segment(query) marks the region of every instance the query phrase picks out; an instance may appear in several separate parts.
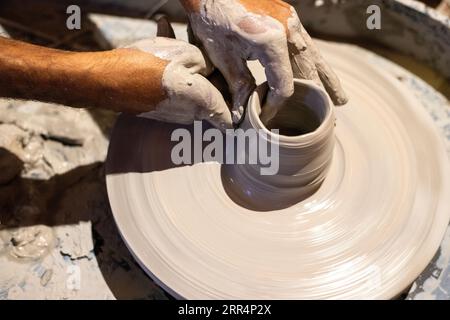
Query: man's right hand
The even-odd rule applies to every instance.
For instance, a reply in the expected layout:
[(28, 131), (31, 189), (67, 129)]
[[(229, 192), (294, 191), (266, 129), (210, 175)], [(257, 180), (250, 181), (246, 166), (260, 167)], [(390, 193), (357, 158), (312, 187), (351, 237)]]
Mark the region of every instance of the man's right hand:
[(235, 121), (242, 115), (244, 107), (250, 94), (254, 89), (254, 80), (246, 64), (247, 60), (258, 60), (264, 65), (270, 90), (264, 107), (262, 116), (263, 120), (269, 120), (283, 103), (293, 92), (293, 66), (297, 77), (313, 80), (320, 85), (323, 85), (336, 105), (341, 105), (347, 103), (347, 98), (336, 75), (321, 56), (319, 51), (304, 28), (294, 8), (285, 2), (278, 0), (181, 0), (188, 13), (189, 18), (194, 35), (203, 47), (214, 65), (219, 69), (226, 79), (233, 97), (233, 112), (235, 116)]

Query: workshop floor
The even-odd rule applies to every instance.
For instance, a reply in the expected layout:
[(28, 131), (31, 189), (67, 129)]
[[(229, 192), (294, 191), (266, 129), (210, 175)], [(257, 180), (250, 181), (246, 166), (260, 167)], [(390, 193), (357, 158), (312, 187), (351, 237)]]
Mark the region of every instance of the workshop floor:
[[(0, 268), (12, 271), (0, 273), (0, 299), (10, 298), (53, 299), (76, 298), (85, 299), (168, 299), (167, 295), (152, 282), (136, 263), (121, 239), (110, 212), (104, 181), (104, 165), (108, 144), (108, 137), (116, 117), (114, 112), (95, 110), (81, 110), (35, 102), (6, 101), (0, 99)], [(0, 6), (0, 33), (4, 32), (17, 39), (51, 47), (79, 51), (107, 49), (104, 41), (98, 41), (95, 26), (88, 18), (83, 19), (82, 31), (69, 32), (65, 27), (67, 1), (1, 1)], [(17, 261), (9, 257), (8, 251), (15, 249), (7, 241), (23, 229), (35, 226), (46, 226), (52, 228), (57, 240), (54, 250), (41, 261)], [(87, 4), (82, 10), (90, 8)], [(73, 280), (81, 282), (73, 284)]]

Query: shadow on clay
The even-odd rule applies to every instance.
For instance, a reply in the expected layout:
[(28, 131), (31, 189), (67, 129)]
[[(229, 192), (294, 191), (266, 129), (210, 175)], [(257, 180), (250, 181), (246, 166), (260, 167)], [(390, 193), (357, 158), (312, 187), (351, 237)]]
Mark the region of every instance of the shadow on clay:
[[(19, 177), (24, 165), (18, 157), (6, 149), (0, 147), (0, 169), (2, 172), (2, 179), (0, 182), (0, 213), (1, 229), (30, 226), (41, 224), (49, 226), (55, 226), (63, 224), (72, 224), (89, 220), (89, 217), (81, 215), (67, 219), (54, 214), (59, 208), (60, 200), (71, 187), (77, 184), (86, 177), (99, 170), (101, 163), (96, 163), (89, 165), (79, 167), (64, 174), (55, 176), (48, 180), (38, 180), (23, 178)], [(30, 215), (25, 213), (20, 209), (32, 207), (34, 208), (34, 214)]]

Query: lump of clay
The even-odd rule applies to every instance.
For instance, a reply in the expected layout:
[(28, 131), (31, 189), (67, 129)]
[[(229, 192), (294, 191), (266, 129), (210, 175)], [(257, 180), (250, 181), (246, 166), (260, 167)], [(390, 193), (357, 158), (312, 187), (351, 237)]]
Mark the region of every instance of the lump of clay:
[(54, 242), (53, 230), (49, 227), (40, 225), (41, 226), (34, 226), (18, 229), (10, 233), (9, 245), (7, 245), (7, 250), (11, 256), (18, 259), (35, 260), (39, 259), (46, 255), (52, 247)]

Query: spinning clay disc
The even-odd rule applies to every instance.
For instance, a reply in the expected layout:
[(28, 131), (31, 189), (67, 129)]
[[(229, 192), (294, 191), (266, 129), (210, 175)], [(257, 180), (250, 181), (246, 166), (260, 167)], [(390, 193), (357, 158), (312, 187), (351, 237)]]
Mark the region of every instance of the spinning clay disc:
[(326, 44), (320, 46), (325, 57), (337, 72), (350, 99), (346, 106), (335, 109), (336, 124), (333, 157), (325, 178), (319, 189), (310, 196), (285, 208), (265, 211), (248, 209), (232, 200), (225, 189), (222, 166), (214, 162), (199, 163), (189, 166), (174, 166), (171, 161), (171, 132), (178, 127), (192, 128), (121, 115), (112, 136), (107, 165), (107, 187), (113, 214), (123, 238), (139, 263), (159, 284), (176, 297), (191, 299), (334, 299), (371, 298), (388, 299), (395, 297), (408, 287), (424, 269), (437, 250), (447, 227), (450, 215), (450, 177), (445, 149), (431, 119), (411, 93), (390, 75), (382, 73), (363, 57), (338, 46)]

